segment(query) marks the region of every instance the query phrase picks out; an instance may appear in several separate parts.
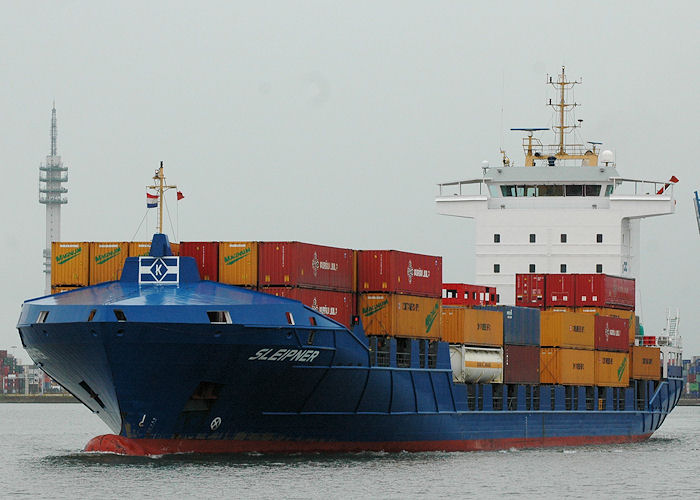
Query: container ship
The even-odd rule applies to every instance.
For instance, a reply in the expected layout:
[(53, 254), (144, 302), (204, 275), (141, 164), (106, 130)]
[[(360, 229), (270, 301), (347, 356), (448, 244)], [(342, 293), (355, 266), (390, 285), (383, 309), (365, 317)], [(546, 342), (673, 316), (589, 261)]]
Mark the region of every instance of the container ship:
[[(611, 152), (598, 152), (598, 144), (565, 144), (568, 92), (575, 82), (568, 82), (563, 71), (550, 81), (561, 95), (552, 104), (559, 113), (558, 144), (545, 146), (534, 136), (540, 129), (524, 129), (525, 166), (514, 166), (504, 152), (502, 166), (483, 165), (479, 179), (440, 184), (436, 204), (439, 213), (476, 220), (476, 284), (443, 283), (441, 257), (390, 250), (356, 250), (292, 242), (170, 242), (160, 229), (150, 242), (54, 242), (52, 250), (52, 295), (25, 301), (17, 324), (22, 344), (36, 364), (102, 419), (114, 433), (93, 438), (85, 451), (141, 455), (183, 453), (478, 450), (632, 442), (648, 439), (673, 409), (682, 393), (680, 337), (674, 336), (647, 346), (636, 313), (640, 218), (674, 212), (673, 182), (628, 181), (618, 175)], [(162, 164), (154, 177), (162, 214), (165, 180)]]

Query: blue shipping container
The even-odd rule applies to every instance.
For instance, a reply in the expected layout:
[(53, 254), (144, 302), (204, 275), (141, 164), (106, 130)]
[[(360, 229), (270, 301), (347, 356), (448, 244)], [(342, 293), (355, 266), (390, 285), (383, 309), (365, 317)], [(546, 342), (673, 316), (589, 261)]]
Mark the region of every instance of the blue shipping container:
[(478, 309), (497, 311), (503, 312), (503, 332), (504, 344), (509, 345), (525, 345), (540, 346), (540, 310), (536, 308), (509, 306), (483, 306)]
[(676, 366), (670, 365), (669, 364), (667, 373), (669, 377), (675, 377), (680, 378), (682, 375), (682, 369), (680, 366)]

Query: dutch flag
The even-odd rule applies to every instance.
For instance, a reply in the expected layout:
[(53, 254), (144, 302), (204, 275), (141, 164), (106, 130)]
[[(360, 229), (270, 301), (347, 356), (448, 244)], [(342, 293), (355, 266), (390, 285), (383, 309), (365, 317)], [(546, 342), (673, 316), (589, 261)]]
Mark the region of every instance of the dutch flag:
[(146, 193), (147, 199), (147, 208), (157, 208), (158, 204), (158, 198), (160, 198), (156, 195), (153, 195), (149, 193)]

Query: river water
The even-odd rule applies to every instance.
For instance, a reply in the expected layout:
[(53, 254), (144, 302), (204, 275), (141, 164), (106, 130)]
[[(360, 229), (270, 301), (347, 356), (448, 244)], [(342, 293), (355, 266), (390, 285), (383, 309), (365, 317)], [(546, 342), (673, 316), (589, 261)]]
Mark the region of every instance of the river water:
[(545, 498), (653, 498), (672, 497), (700, 498), (700, 407), (677, 407), (650, 441), (621, 445), (461, 453), (386, 453), (222, 456), (184, 455), (149, 458), (83, 453), (81, 449), (91, 437), (109, 432), (103, 423), (80, 404), (0, 404), (0, 498), (25, 497), (62, 498), (301, 498), (491, 498), (502, 497)]

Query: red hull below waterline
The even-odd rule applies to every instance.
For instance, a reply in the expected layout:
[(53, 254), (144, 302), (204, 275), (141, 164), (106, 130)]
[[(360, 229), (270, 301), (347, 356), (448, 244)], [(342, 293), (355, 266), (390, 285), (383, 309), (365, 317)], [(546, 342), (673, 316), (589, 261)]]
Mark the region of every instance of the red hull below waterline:
[(217, 454), (257, 452), (261, 453), (336, 452), (352, 452), (373, 451), (396, 452), (406, 451), (413, 452), (438, 451), (484, 451), (517, 448), (526, 448), (612, 444), (639, 442), (649, 438), (651, 433), (639, 435), (605, 436), (576, 436), (520, 439), (464, 440), (440, 441), (374, 442), (329, 442), (307, 441), (255, 441), (160, 439), (131, 439), (111, 434), (97, 436), (89, 441), (84, 451), (89, 452), (111, 453), (134, 456), (149, 456), (182, 453), (213, 453)]

